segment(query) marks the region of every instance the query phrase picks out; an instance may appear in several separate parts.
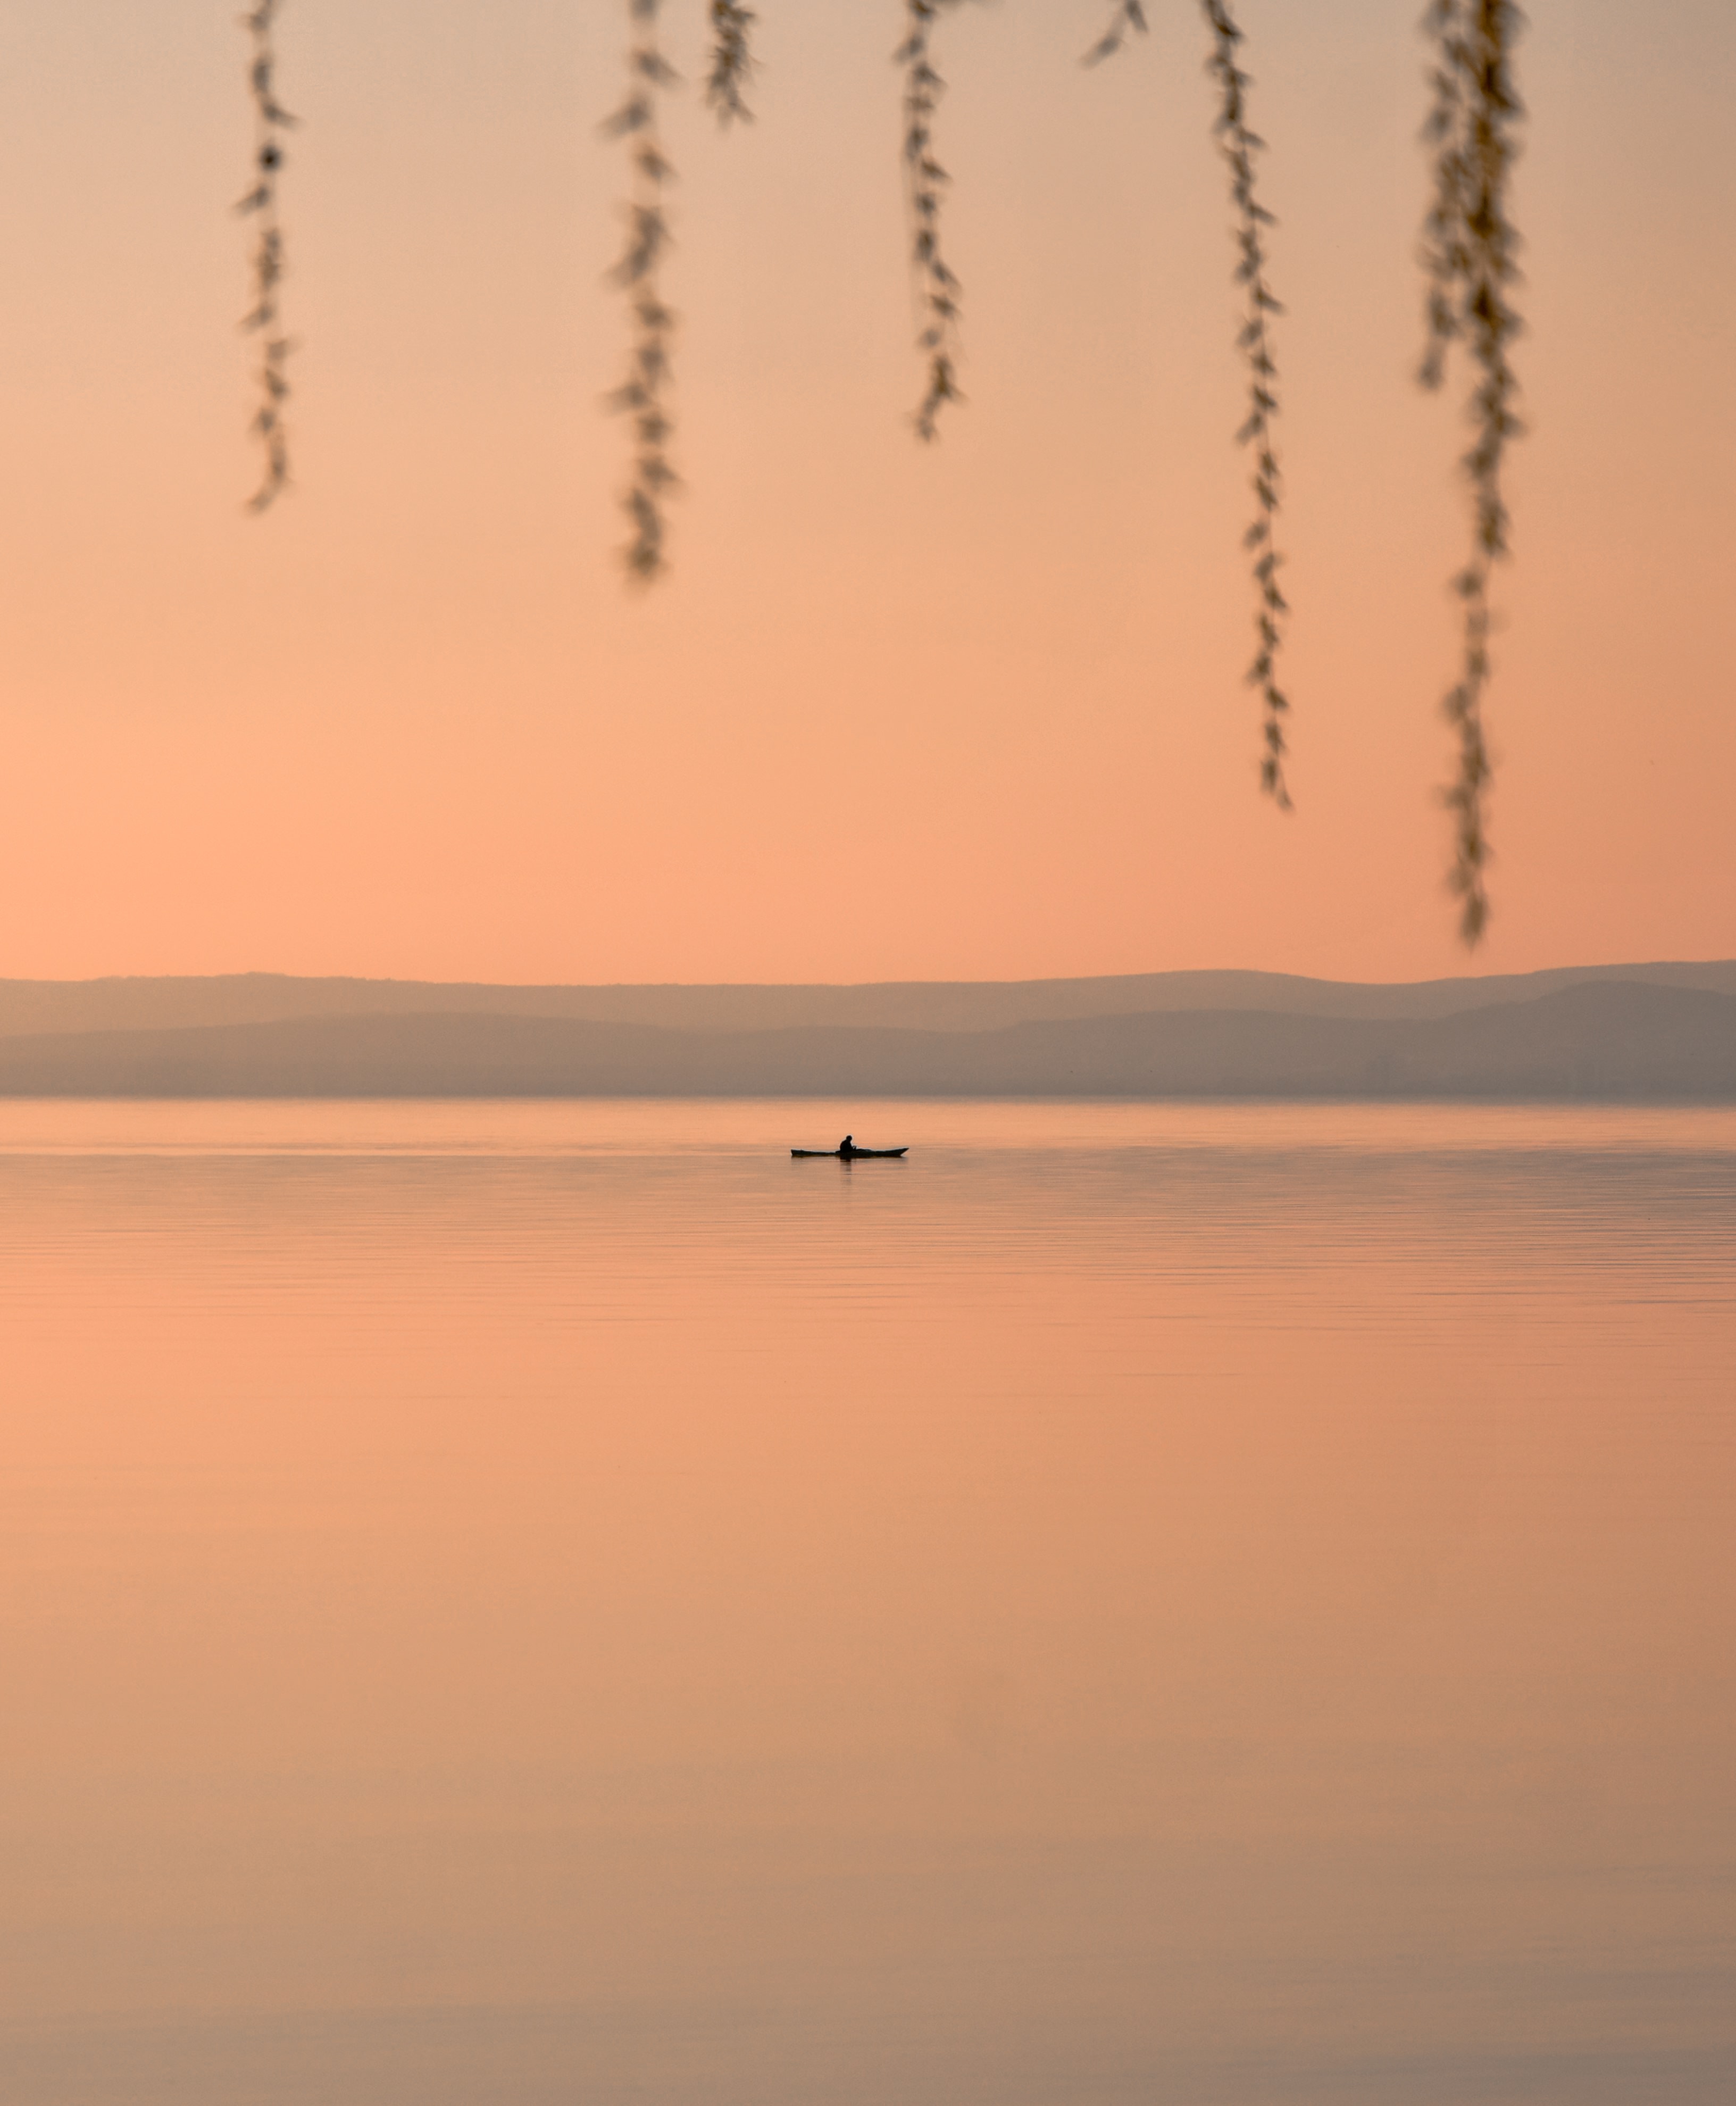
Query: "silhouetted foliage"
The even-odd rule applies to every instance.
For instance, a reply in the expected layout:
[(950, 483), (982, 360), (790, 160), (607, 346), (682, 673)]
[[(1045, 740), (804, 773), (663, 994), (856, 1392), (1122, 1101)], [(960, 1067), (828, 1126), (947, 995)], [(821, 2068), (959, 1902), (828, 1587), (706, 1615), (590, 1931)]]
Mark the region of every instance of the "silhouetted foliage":
[(1423, 25), (1435, 49), (1430, 78), (1434, 100), (1425, 135), (1434, 152), (1435, 195), (1425, 226), (1422, 256), (1429, 277), (1427, 347), (1419, 377), (1429, 388), (1441, 386), (1452, 344), (1463, 342), (1477, 371), (1469, 410), (1476, 438), (1463, 459), (1474, 494), (1471, 559), (1453, 582), (1464, 608), (1461, 676), (1443, 705), (1459, 743), (1456, 779), (1443, 793), (1454, 826), (1454, 859), (1448, 882), (1461, 902), (1461, 934), (1469, 946), (1481, 939), (1490, 913), (1484, 875), (1489, 855), (1485, 805), (1492, 775), (1482, 706), (1490, 675), (1491, 572), (1510, 550), (1501, 477), (1506, 446), (1523, 429), (1514, 407), (1518, 387), (1507, 350), (1521, 325), (1507, 295), (1515, 278), (1518, 238), (1507, 212), (1507, 186), (1523, 109), (1511, 78), (1511, 54), (1523, 20), (1512, 0), (1431, 0)]
[(1112, 16), (1103, 36), (1085, 56), (1083, 63), (1090, 66), (1120, 52), (1130, 33), (1146, 33), (1148, 28), (1141, 0), (1116, 0)]
[(942, 246), (942, 204), (950, 177), (933, 152), (933, 124), (946, 85), (931, 61), (933, 28), (941, 14), (959, 4), (959, 0), (906, 0), (906, 33), (894, 56), (903, 70), (903, 165), (911, 229), (911, 256), (921, 320), (917, 342), (926, 365), (926, 388), (913, 418), (917, 435), (926, 442), (936, 438), (939, 414), (946, 403), (961, 399), (955, 377), (960, 283), (945, 259)]
[(1273, 531), (1279, 501), (1281, 477), (1270, 426), (1277, 409), (1276, 369), (1269, 340), (1268, 317), (1282, 311), (1266, 281), (1264, 230), (1273, 219), (1255, 195), (1255, 158), (1264, 142), (1247, 128), (1246, 97), (1251, 78), (1238, 65), (1241, 35), (1226, 0), (1201, 0), (1215, 39), (1209, 69), (1219, 86), (1222, 103), (1215, 129), (1232, 177), (1232, 196), (1238, 217), (1239, 259), (1234, 277), (1246, 295), (1246, 316), (1237, 339), (1248, 368), (1248, 414), (1237, 437), (1253, 453), (1256, 515), (1243, 540), (1253, 556), (1253, 578), (1259, 603), (1255, 619), (1258, 647), (1247, 679), (1261, 692), (1264, 715), (1260, 784), (1282, 809), (1291, 806), (1283, 772), (1288, 701), (1276, 684), (1275, 665), (1288, 608), (1277, 582), (1280, 561)]
[[(1277, 410), (1276, 370), (1268, 318), (1283, 311), (1267, 282), (1264, 230), (1275, 221), (1255, 196), (1255, 157), (1265, 143), (1247, 125), (1246, 98), (1251, 79), (1239, 65), (1242, 35), (1227, 0), (1201, 0), (1214, 43), (1207, 68), (1219, 87), (1219, 110), (1214, 129), (1231, 174), (1239, 255), (1234, 279), (1246, 298), (1246, 316), (1237, 340), (1248, 370), (1248, 412), (1237, 439), (1253, 451), (1256, 516), (1243, 539), (1253, 558), (1257, 647), (1247, 679), (1260, 692), (1263, 706), (1260, 785), (1283, 810), (1292, 808), (1283, 771), (1289, 701), (1276, 683), (1276, 667), (1287, 607), (1277, 580), (1281, 562), (1273, 534), (1281, 494), (1281, 475), (1271, 427)], [(1085, 56), (1092, 65), (1121, 51), (1130, 34), (1148, 29), (1141, 0), (1121, 0), (1103, 35)]]
[(631, 480), (623, 501), (633, 531), (623, 553), (630, 574), (648, 583), (666, 569), (664, 502), (677, 480), (667, 452), (672, 424), (666, 402), (674, 317), (660, 297), (660, 263), (669, 238), (664, 195), (674, 173), (662, 149), (658, 121), (660, 94), (678, 78), (661, 54), (659, 43), (660, 0), (628, 0), (630, 28), (626, 100), (603, 126), (606, 135), (628, 140), (633, 178), (625, 247), (611, 276), (626, 291), (633, 329), (627, 379), (609, 397), (610, 406), (632, 419), (636, 438)]
[(754, 70), (749, 35), (758, 17), (737, 0), (709, 0), (713, 33), (712, 59), (705, 87), (706, 100), (726, 125), (732, 119), (751, 121), (753, 114), (745, 103), (743, 91)]
[[(1452, 583), (1463, 607), (1461, 671), (1443, 708), (1458, 738), (1456, 777), (1442, 795), (1454, 818), (1451, 888), (1461, 902), (1461, 935), (1474, 946), (1488, 925), (1486, 801), (1492, 775), (1482, 710), (1490, 674), (1491, 572), (1510, 552), (1502, 476), (1507, 445), (1522, 432), (1509, 348), (1521, 325), (1510, 300), (1518, 243), (1506, 199), (1523, 108), (1513, 85), (1511, 54), (1523, 20), (1514, 0), (1430, 0), (1423, 29), (1432, 46), (1432, 105), (1425, 132), (1434, 155), (1434, 193), (1421, 248), (1429, 282), (1424, 385), (1439, 388), (1452, 345), (1462, 342), (1476, 371), (1469, 410), (1477, 435), (1463, 462), (1473, 491), (1473, 553)], [(660, 97), (678, 78), (660, 48), (663, 0), (629, 0), (627, 96), (602, 129), (628, 144), (631, 177), (624, 248), (610, 276), (625, 292), (633, 332), (626, 379), (606, 401), (632, 421), (635, 448), (624, 505), (633, 531), (623, 553), (630, 575), (648, 583), (667, 570), (665, 500), (678, 482), (669, 458), (672, 313), (661, 296), (661, 267), (671, 240), (666, 197), (674, 175), (660, 141)], [(1249, 126), (1242, 32), (1231, 0), (1199, 0), (1213, 41), (1207, 66), (1219, 92), (1215, 132), (1230, 174), (1239, 255), (1234, 276), (1246, 304), (1237, 343), (1246, 366), (1248, 412), (1237, 437), (1252, 453), (1255, 516), (1243, 540), (1251, 555), (1258, 647), (1247, 676), (1263, 699), (1261, 787), (1286, 810), (1287, 700), (1275, 679), (1286, 614), (1275, 534), (1282, 485), (1273, 430), (1279, 401), (1269, 320), (1283, 311), (1267, 280), (1266, 229), (1275, 222), (1256, 195), (1256, 159), (1264, 144)], [(962, 0), (902, 0), (906, 33), (894, 55), (902, 73), (901, 154), (926, 384), (913, 420), (919, 438), (933, 441), (942, 409), (961, 398), (956, 376), (961, 285), (942, 249), (943, 202), (951, 178), (936, 155), (933, 127), (946, 84), (933, 61), (935, 27)], [(257, 217), (253, 307), (243, 325), (262, 337), (257, 432), (265, 469), (251, 508), (265, 510), (288, 485), (286, 338), (279, 307), (285, 255), (277, 204), (285, 131), (296, 122), (275, 101), (273, 32), (281, 0), (257, 0), (242, 20), (253, 40), (249, 78), (257, 123), (254, 186), (237, 208)], [(753, 76), (755, 13), (740, 0), (706, 0), (712, 39), (704, 95), (722, 123), (752, 119), (744, 92)], [(1109, 59), (1148, 26), (1144, 0), (1112, 0), (1110, 19), (1085, 63)]]
[(248, 504), (255, 511), (265, 510), (287, 486), (290, 475), (284, 407), (290, 392), (285, 368), (291, 346), (280, 325), (280, 288), (284, 269), (284, 240), (278, 210), (278, 182), (284, 162), (284, 133), (298, 121), (276, 101), (274, 21), (282, 0), (260, 0), (241, 20), (253, 40), (248, 77), (257, 122), (253, 186), (235, 208), (256, 219), (256, 237), (252, 256), (253, 305), (241, 325), (261, 338), (261, 361), (257, 374), (261, 398), (252, 423), (264, 455), (262, 480)]

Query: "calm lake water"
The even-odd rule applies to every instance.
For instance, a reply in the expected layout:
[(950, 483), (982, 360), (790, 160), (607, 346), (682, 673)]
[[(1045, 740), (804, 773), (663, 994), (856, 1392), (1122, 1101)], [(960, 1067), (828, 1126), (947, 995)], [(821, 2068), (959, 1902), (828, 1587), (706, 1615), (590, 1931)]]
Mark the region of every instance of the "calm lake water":
[[(24, 2106), (1726, 2106), (1736, 2092), (1736, 1113), (1591, 1109), (642, 1103), (0, 1105), (0, 2095)], [(791, 1162), (851, 1127), (904, 1163)]]

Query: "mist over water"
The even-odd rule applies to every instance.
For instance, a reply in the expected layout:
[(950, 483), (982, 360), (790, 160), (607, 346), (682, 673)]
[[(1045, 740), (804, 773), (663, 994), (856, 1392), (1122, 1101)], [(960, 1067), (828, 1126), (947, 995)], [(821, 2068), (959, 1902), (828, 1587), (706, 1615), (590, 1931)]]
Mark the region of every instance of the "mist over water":
[[(1736, 1111), (1417, 1106), (637, 1102), (0, 1104), (0, 2092), (25, 2106), (1152, 2106), (1723, 2104), (1736, 2076)], [(848, 1131), (905, 1162), (791, 1162)]]

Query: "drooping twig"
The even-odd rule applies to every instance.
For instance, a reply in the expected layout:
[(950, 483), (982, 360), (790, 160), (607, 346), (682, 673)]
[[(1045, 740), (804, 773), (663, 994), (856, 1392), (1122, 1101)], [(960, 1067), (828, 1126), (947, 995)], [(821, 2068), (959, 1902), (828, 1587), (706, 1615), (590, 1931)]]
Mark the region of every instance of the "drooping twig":
[(253, 305), (241, 325), (261, 338), (261, 362), (257, 373), (261, 397), (252, 424), (263, 453), (262, 479), (249, 503), (249, 509), (263, 512), (289, 484), (289, 464), (284, 409), (290, 392), (285, 368), (292, 345), (282, 329), (279, 289), (284, 273), (284, 245), (278, 207), (278, 181), (284, 162), (284, 135), (297, 121), (275, 99), (274, 28), (281, 0), (260, 0), (241, 20), (253, 39), (248, 78), (257, 118), (253, 187), (238, 202), (237, 211), (254, 216), (257, 224), (252, 260)]
[(1141, 0), (1115, 0), (1113, 13), (1103, 34), (1085, 56), (1081, 62), (1088, 66), (1098, 63), (1120, 52), (1131, 33), (1146, 34), (1148, 26)]
[(753, 114), (745, 101), (743, 90), (754, 71), (749, 35), (758, 17), (738, 0), (710, 0), (710, 16), (713, 29), (712, 56), (705, 87), (705, 99), (725, 126), (732, 119), (751, 121)]
[(1470, 947), (1484, 934), (1490, 909), (1484, 875), (1489, 858), (1485, 808), (1492, 774), (1482, 706), (1490, 676), (1491, 580), (1493, 566), (1509, 554), (1508, 516), (1501, 482), (1506, 447), (1523, 429), (1515, 409), (1518, 388), (1508, 350), (1522, 325), (1507, 295), (1516, 277), (1518, 238), (1508, 212), (1507, 187), (1523, 112), (1512, 77), (1511, 58), (1523, 20), (1513, 0), (1430, 0), (1423, 29), (1434, 50), (1430, 78), (1434, 99), (1424, 137), (1434, 152), (1434, 197), (1425, 224), (1421, 254), (1428, 279), (1427, 343), (1419, 378), (1430, 389), (1442, 385), (1452, 345), (1465, 343), (1477, 373), (1469, 408), (1476, 437), (1463, 462), (1474, 494), (1471, 559), (1453, 581), (1463, 609), (1461, 674), (1442, 705), (1459, 747), (1456, 778), (1443, 794), (1454, 824), (1453, 862), (1447, 882), (1461, 903), (1459, 933)]
[(919, 438), (930, 442), (937, 437), (939, 413), (946, 403), (961, 400), (956, 371), (960, 284), (942, 255), (941, 201), (950, 177), (934, 156), (933, 123), (945, 85), (930, 58), (933, 27), (940, 15), (960, 0), (905, 0), (907, 33), (893, 56), (904, 70), (902, 159), (911, 234), (911, 264), (920, 319), (917, 343), (926, 366), (926, 388), (913, 419)]
[(1247, 678), (1262, 696), (1261, 786), (1282, 810), (1291, 808), (1284, 773), (1288, 701), (1277, 684), (1276, 669), (1288, 607), (1277, 580), (1281, 563), (1273, 532), (1280, 502), (1281, 478), (1272, 426), (1277, 411), (1277, 374), (1268, 329), (1268, 318), (1283, 311), (1267, 282), (1264, 231), (1274, 220), (1255, 196), (1255, 158), (1264, 143), (1248, 126), (1246, 95), (1251, 82), (1237, 61), (1242, 35), (1228, 0), (1201, 0), (1215, 43), (1208, 69), (1220, 88), (1220, 107), (1215, 129), (1231, 175), (1239, 258), (1234, 278), (1246, 296), (1246, 317), (1237, 338), (1248, 371), (1248, 414), (1237, 437), (1252, 453), (1256, 514), (1243, 540), (1253, 558), (1258, 647)]
[(627, 98), (602, 128), (606, 135), (629, 141), (633, 189), (626, 209), (628, 231), (625, 247), (611, 276), (626, 292), (633, 330), (625, 382), (608, 397), (611, 408), (633, 419), (635, 440), (631, 480), (622, 501), (633, 531), (623, 553), (629, 573), (649, 584), (667, 567), (665, 500), (678, 479), (667, 456), (672, 425), (666, 403), (674, 317), (660, 297), (660, 264), (669, 239), (664, 197), (673, 172), (661, 148), (658, 120), (660, 93), (678, 78), (661, 54), (659, 41), (660, 0), (627, 0), (630, 29)]

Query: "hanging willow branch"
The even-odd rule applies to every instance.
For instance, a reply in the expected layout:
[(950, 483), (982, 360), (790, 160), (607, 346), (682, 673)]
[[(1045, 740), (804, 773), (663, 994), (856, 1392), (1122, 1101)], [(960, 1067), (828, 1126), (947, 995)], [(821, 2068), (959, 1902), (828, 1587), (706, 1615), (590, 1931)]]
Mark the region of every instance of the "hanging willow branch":
[(710, 0), (710, 16), (713, 29), (712, 57), (705, 88), (705, 99), (725, 126), (732, 119), (751, 121), (753, 114), (745, 101), (743, 90), (754, 72), (749, 35), (758, 17), (738, 0)]
[[(1238, 48), (1243, 38), (1228, 0), (1201, 0), (1215, 43), (1207, 68), (1219, 86), (1221, 104), (1214, 129), (1231, 174), (1239, 258), (1234, 280), (1246, 296), (1246, 316), (1237, 340), (1248, 372), (1248, 413), (1237, 438), (1253, 453), (1256, 517), (1245, 535), (1256, 594), (1256, 652), (1247, 679), (1260, 692), (1263, 706), (1260, 785), (1282, 810), (1292, 808), (1284, 774), (1289, 701), (1277, 684), (1276, 670), (1288, 607), (1277, 580), (1281, 562), (1273, 533), (1281, 498), (1281, 477), (1272, 427), (1277, 412), (1277, 370), (1269, 335), (1268, 318), (1283, 311), (1267, 282), (1264, 230), (1275, 222), (1255, 195), (1255, 158), (1264, 143), (1248, 126), (1246, 99), (1251, 78), (1239, 67)], [(1084, 57), (1085, 65), (1094, 65), (1121, 51), (1130, 34), (1148, 29), (1142, 0), (1118, 0), (1105, 33)]]
[(678, 479), (667, 456), (672, 425), (666, 403), (674, 318), (660, 296), (660, 264), (669, 239), (664, 199), (673, 172), (661, 148), (658, 119), (660, 92), (678, 78), (659, 49), (660, 0), (628, 0), (630, 32), (628, 97), (602, 128), (606, 136), (629, 140), (633, 187), (627, 208), (628, 233), (625, 248), (611, 276), (626, 292), (633, 332), (625, 382), (608, 397), (610, 407), (632, 418), (636, 439), (630, 485), (622, 501), (633, 530), (623, 554), (631, 576), (649, 583), (666, 569), (664, 503)]
[(911, 265), (921, 321), (917, 340), (927, 367), (927, 388), (913, 419), (919, 437), (928, 442), (937, 437), (939, 413), (946, 403), (963, 400), (957, 386), (956, 364), (960, 285), (942, 253), (941, 231), (942, 194), (950, 176), (933, 156), (932, 123), (946, 86), (929, 57), (933, 27), (941, 13), (959, 0), (906, 0), (906, 35), (893, 56), (904, 69), (902, 159), (911, 233)]
[(257, 374), (261, 398), (251, 426), (259, 440), (263, 456), (262, 478), (248, 505), (256, 513), (267, 509), (289, 484), (289, 466), (284, 409), (290, 392), (285, 370), (292, 343), (281, 330), (280, 289), (284, 270), (284, 239), (278, 212), (278, 180), (284, 162), (284, 133), (298, 121), (279, 105), (275, 94), (275, 18), (282, 0), (261, 0), (240, 20), (251, 35), (253, 47), (248, 78), (257, 118), (254, 187), (238, 202), (236, 209), (257, 219), (257, 235), (252, 257), (253, 305), (241, 325), (261, 338), (261, 361)]
[(1511, 0), (1432, 0), (1423, 25), (1436, 53), (1430, 76), (1434, 99), (1424, 137), (1435, 151), (1434, 198), (1425, 225), (1421, 258), (1428, 276), (1427, 345), (1419, 378), (1430, 389), (1442, 386), (1452, 345), (1465, 343), (1477, 373), (1469, 410), (1477, 437), (1463, 460), (1473, 492), (1473, 546), (1470, 561), (1453, 582), (1464, 608), (1461, 677), (1442, 705), (1459, 744), (1456, 780), (1442, 793), (1454, 823), (1454, 859), (1447, 882), (1461, 902), (1461, 937), (1474, 947), (1485, 932), (1490, 909), (1484, 878), (1488, 857), (1485, 805), (1492, 774), (1481, 708), (1490, 676), (1491, 578), (1493, 565), (1509, 555), (1508, 515), (1501, 482), (1506, 447), (1523, 430), (1515, 409), (1518, 383), (1507, 352), (1522, 325), (1507, 296), (1517, 273), (1518, 237), (1507, 212), (1507, 187), (1523, 112), (1511, 75), (1511, 56), (1523, 18)]
[(1148, 26), (1141, 0), (1116, 0), (1113, 14), (1103, 34), (1085, 56), (1082, 64), (1093, 65), (1116, 54), (1121, 49), (1130, 34), (1146, 33)]
[(1277, 581), (1281, 562), (1273, 536), (1282, 483), (1271, 427), (1277, 410), (1276, 367), (1269, 339), (1268, 317), (1283, 311), (1267, 284), (1264, 231), (1274, 219), (1255, 197), (1255, 157), (1264, 145), (1246, 122), (1246, 92), (1251, 82), (1237, 62), (1242, 35), (1227, 0), (1201, 0), (1215, 43), (1207, 68), (1219, 84), (1222, 101), (1215, 129), (1232, 177), (1231, 195), (1238, 217), (1237, 283), (1244, 291), (1247, 311), (1237, 342), (1247, 365), (1249, 410), (1237, 439), (1252, 452), (1256, 515), (1243, 540), (1253, 558), (1258, 648), (1246, 677), (1260, 694), (1263, 706), (1261, 786), (1282, 810), (1291, 809), (1284, 772), (1288, 701), (1276, 683), (1276, 665), (1288, 607)]

